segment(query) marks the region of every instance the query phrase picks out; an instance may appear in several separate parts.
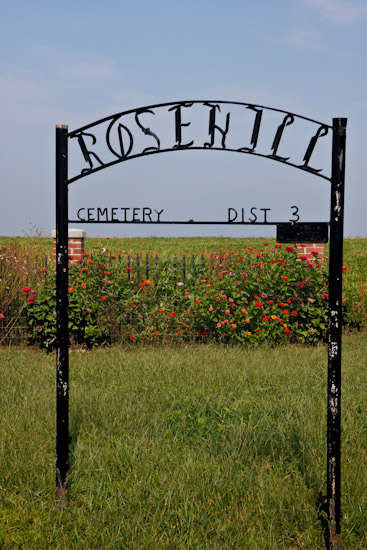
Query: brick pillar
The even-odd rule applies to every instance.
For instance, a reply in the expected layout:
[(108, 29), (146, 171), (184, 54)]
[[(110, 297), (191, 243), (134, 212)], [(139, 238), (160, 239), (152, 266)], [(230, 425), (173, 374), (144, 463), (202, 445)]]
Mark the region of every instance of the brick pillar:
[(300, 243), (295, 245), (298, 252), (298, 256), (306, 256), (308, 261), (322, 261), (325, 259), (324, 250), (324, 243), (318, 244), (310, 243), (306, 244)]
[[(68, 247), (69, 263), (81, 263), (83, 259), (84, 249), (84, 241), (87, 233), (83, 230), (75, 229), (69, 229), (68, 234)], [(56, 266), (56, 230), (51, 231), (51, 236), (53, 239), (53, 262)]]

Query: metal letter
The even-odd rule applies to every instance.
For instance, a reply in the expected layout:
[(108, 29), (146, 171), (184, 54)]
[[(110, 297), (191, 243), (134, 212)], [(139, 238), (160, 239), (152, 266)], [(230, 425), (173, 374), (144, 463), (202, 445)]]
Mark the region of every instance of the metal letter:
[(269, 208), (260, 208), (260, 210), (264, 212), (264, 223), (268, 223), (267, 218), (267, 212), (272, 210)]
[(282, 135), (286, 126), (293, 124), (294, 120), (294, 116), (291, 114), (287, 114), (284, 118), (281, 124), (278, 126), (276, 134), (271, 148), (273, 151), (272, 155), (268, 155), (272, 158), (277, 159), (275, 160), (285, 161), (289, 160), (290, 157), (282, 157), (277, 155), (277, 151), (279, 146)]
[(182, 139), (181, 127), (186, 126), (190, 126), (191, 122), (186, 123), (182, 123), (181, 116), (181, 107), (191, 107), (193, 103), (183, 103), (176, 106), (170, 108), (169, 111), (175, 111), (175, 128), (176, 144), (172, 147), (180, 149), (183, 148), (188, 148), (193, 145), (194, 141), (184, 144), (181, 143)]
[(318, 173), (322, 171), (322, 169), (316, 169), (308, 166), (310, 159), (316, 144), (319, 138), (328, 135), (328, 127), (322, 124), (318, 129), (316, 133), (311, 139), (308, 146), (305, 154), (303, 160), (305, 164), (298, 166), (313, 173)]
[(220, 106), (217, 104), (214, 105), (205, 101), (204, 105), (210, 107), (209, 128), (208, 132), (211, 137), (211, 142), (204, 143), (204, 148), (208, 148), (213, 146), (215, 141), (215, 130), (218, 130), (222, 134), (222, 138), (221, 142), (222, 148), (226, 148), (225, 142), (226, 138), (229, 128), (230, 117), (230, 113), (227, 113), (226, 118), (226, 126), (224, 130), (215, 124), (216, 113), (216, 109), (220, 110)]
[(243, 148), (238, 149), (238, 151), (250, 152), (250, 153), (254, 152), (257, 145), (258, 138), (261, 122), (263, 110), (261, 109), (257, 109), (257, 108), (253, 106), (249, 106), (246, 108), (254, 110), (256, 113), (253, 129), (251, 138), (251, 142), (252, 148), (243, 147)]
[(80, 208), (77, 212), (77, 216), (80, 221), (85, 221), (85, 219), (80, 217), (80, 212), (83, 210), (85, 210), (85, 208)]
[[(117, 129), (120, 151), (117, 151), (112, 147), (110, 138), (113, 127), (120, 117), (120, 116), (113, 118), (113, 119), (108, 128), (106, 135), (106, 142), (109, 149), (116, 157), (124, 161), (130, 153), (133, 147), (133, 135), (128, 127), (121, 123), (118, 124)], [(128, 144), (126, 151), (125, 150), (123, 136), (123, 129), (127, 134), (129, 139)]]
[[(228, 222), (230, 223), (236, 220), (238, 214), (236, 209), (232, 208), (228, 208)], [(231, 215), (231, 212), (233, 212), (234, 216), (232, 219)]]
[(87, 136), (92, 138), (92, 146), (97, 142), (96, 137), (92, 134), (81, 131), (77, 133), (72, 137), (77, 137), (79, 145), (81, 149), (85, 161), (89, 164), (89, 168), (82, 169), (81, 174), (89, 172), (94, 168), (93, 164), (92, 157), (102, 166), (104, 166), (104, 164), (101, 160), (97, 155), (97, 154), (92, 151), (88, 150), (83, 136)]
[(143, 154), (149, 151), (159, 151), (160, 149), (160, 141), (157, 135), (153, 133), (150, 129), (143, 126), (140, 122), (138, 118), (139, 115), (143, 113), (150, 113), (154, 115), (155, 115), (154, 111), (153, 111), (149, 109), (141, 109), (136, 112), (135, 116), (135, 120), (137, 124), (141, 129), (145, 135), (149, 135), (153, 137), (157, 143), (157, 147), (147, 147), (143, 150), (142, 154)]
[(106, 221), (108, 221), (108, 210), (107, 208), (101, 209), (102, 208), (97, 208), (97, 221), (100, 221), (100, 218), (104, 216), (106, 217)]
[(254, 219), (250, 219), (248, 220), (252, 223), (255, 223), (257, 220), (257, 216), (254, 211), (254, 210), (258, 210), (257, 209), (256, 207), (252, 207), (250, 210), (251, 213), (254, 217)]
[(163, 209), (159, 211), (155, 209), (154, 210), (157, 214), (157, 222), (160, 222), (160, 215), (163, 213), (164, 209)]

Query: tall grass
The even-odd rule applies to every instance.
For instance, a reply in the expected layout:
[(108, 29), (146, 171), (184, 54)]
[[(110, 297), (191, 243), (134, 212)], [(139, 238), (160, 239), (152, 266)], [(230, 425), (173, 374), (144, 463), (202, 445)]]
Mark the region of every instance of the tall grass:
[[(155, 349), (147, 347), (103, 350), (71, 354), (71, 500), (69, 508), (61, 513), (54, 504), (55, 357), (41, 353), (2, 349), (0, 353), (1, 368), (0, 399), (2, 404), (1, 439), (0, 547), (22, 549), (107, 548), (120, 549), (244, 549), (249, 550), (324, 549), (321, 513), (318, 504), (325, 491), (326, 459), (326, 347), (284, 347), (276, 350), (265, 348), (252, 351), (212, 346)], [(343, 450), (342, 492), (344, 549), (359, 550), (367, 547), (365, 520), (367, 497), (367, 430), (365, 389), (367, 380), (367, 342), (358, 335), (344, 338), (343, 375)]]

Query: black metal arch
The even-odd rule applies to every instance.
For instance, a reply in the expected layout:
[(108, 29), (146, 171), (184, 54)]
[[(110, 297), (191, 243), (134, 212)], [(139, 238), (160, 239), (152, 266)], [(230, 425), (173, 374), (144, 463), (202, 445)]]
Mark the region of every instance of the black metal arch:
[[(225, 101), (221, 100), (192, 100), (157, 104), (120, 112), (88, 124), (73, 131), (68, 134), (69, 142), (76, 139), (86, 165), (68, 180), (68, 184), (86, 176), (121, 162), (148, 155), (181, 150), (208, 150), (238, 152), (271, 159), (308, 172), (330, 181), (331, 178), (321, 173), (324, 169), (316, 169), (309, 165), (311, 157), (318, 140), (327, 135), (332, 126), (324, 123), (292, 112), (250, 103)], [(217, 124), (216, 115), (223, 107), (238, 106), (253, 111), (254, 117), (250, 141), (247, 145), (238, 143), (238, 147), (227, 147), (226, 140), (230, 127), (230, 112), (227, 112), (224, 129)], [(287, 127), (292, 125), (297, 119), (309, 122), (316, 126), (314, 133), (310, 138), (303, 159), (303, 164), (296, 164), (291, 158), (278, 155), (278, 150), (283, 134)], [(140, 115), (148, 113), (156, 115), (158, 110), (166, 109), (174, 113), (175, 141), (170, 147), (162, 147), (160, 137), (148, 127), (144, 126), (139, 119)], [(190, 126), (191, 122), (183, 122), (183, 115), (189, 114), (182, 109), (189, 109), (194, 105), (209, 108), (208, 115), (208, 132), (209, 140), (202, 139), (201, 144), (196, 144), (194, 139), (183, 144), (182, 128)], [(258, 140), (261, 129), (263, 113), (268, 111), (284, 115), (282, 120), (275, 130), (273, 141), (268, 154), (257, 151)], [(149, 136), (151, 141), (150, 146), (134, 150), (134, 136), (135, 132)], [(107, 126), (103, 144), (97, 143), (96, 130), (103, 125)], [(124, 119), (129, 115), (134, 115), (134, 125), (132, 128)], [(118, 143), (118, 148), (112, 144), (113, 136)], [(109, 160), (103, 158), (107, 152)]]
[[(56, 126), (56, 281), (57, 303), (57, 429), (56, 442), (56, 476), (57, 498), (61, 503), (68, 499), (69, 451), (69, 418), (68, 414), (69, 392), (68, 276), (68, 185), (81, 178), (114, 164), (142, 156), (166, 151), (196, 149), (229, 150), (266, 157), (306, 171), (331, 182), (330, 220), (328, 226), (330, 237), (329, 268), (329, 320), (327, 402), (327, 509), (329, 529), (328, 546), (334, 550), (340, 549), (341, 508), (340, 481), (341, 373), (342, 281), (345, 160), (346, 128), (347, 118), (334, 118), (332, 126), (290, 112), (248, 103), (224, 101), (183, 101), (153, 105), (122, 112), (89, 124), (69, 133), (66, 125)], [(221, 105), (239, 105), (254, 111), (255, 115), (249, 147), (240, 147), (236, 149), (226, 149), (226, 140), (231, 116), (227, 113), (224, 129), (216, 123), (216, 113)], [(293, 123), (295, 119), (301, 119), (317, 125), (317, 129), (310, 139), (301, 166), (291, 162), (290, 158), (278, 156), (278, 148), (285, 129)], [(206, 141), (199, 147), (194, 146), (194, 142), (182, 143), (182, 129), (190, 122), (182, 122), (182, 108), (190, 108), (194, 103), (210, 108), (208, 134), (211, 141)], [(161, 149), (159, 136), (143, 125), (138, 116), (143, 113), (154, 113), (154, 109), (165, 107), (174, 112), (176, 142), (171, 148)], [(276, 128), (270, 154), (260, 154), (256, 150), (263, 112), (267, 110), (283, 114), (282, 122)], [(327, 177), (308, 164), (318, 140), (326, 135), (332, 129), (331, 178)], [(153, 139), (155, 145), (133, 154), (133, 133), (129, 127), (119, 122), (121, 117), (134, 113), (137, 130)], [(88, 149), (84, 138), (89, 136), (94, 146), (98, 140), (91, 130), (102, 124), (108, 124), (105, 139), (105, 148), (116, 158), (104, 163), (96, 151)], [(68, 144), (76, 138), (87, 166), (72, 178), (68, 179)], [(115, 150), (111, 143), (110, 134), (116, 122), (119, 151)], [(298, 230), (303, 224), (296, 223), (291, 224), (295, 241), (300, 234)], [(215, 144), (219, 132), (221, 143), (220, 148)], [(127, 148), (123, 135), (130, 137)], [(178, 221), (173, 223), (187, 223)]]

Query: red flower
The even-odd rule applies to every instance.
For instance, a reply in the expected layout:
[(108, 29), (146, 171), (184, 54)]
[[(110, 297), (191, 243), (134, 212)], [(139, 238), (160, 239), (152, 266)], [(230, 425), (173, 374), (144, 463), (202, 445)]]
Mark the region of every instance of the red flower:
[(23, 293), (26, 294), (30, 292), (32, 290), (28, 287), (24, 287), (23, 289)]
[(134, 302), (131, 301), (129, 304), (131, 307), (134, 306)]
[(155, 337), (158, 337), (159, 334), (158, 331), (154, 331), (154, 333), (153, 333)]
[(132, 334), (131, 335), (130, 333), (129, 338), (131, 341), (134, 339), (134, 335)]
[(281, 277), (283, 278), (283, 280), (287, 281), (288, 279), (288, 277), (286, 276)]
[(262, 302), (258, 301), (257, 303), (256, 301), (256, 307), (261, 308), (262, 306)]
[(0, 313), (0, 319), (1, 319), (5, 318), (4, 314)]
[(126, 265), (126, 270), (130, 272), (132, 272), (133, 271), (131, 267), (127, 266)]
[(181, 334), (178, 330), (177, 335), (178, 336), (182, 335)]
[(298, 257), (300, 258), (298, 259), (305, 261), (309, 260), (308, 259), (306, 255), (302, 255)]
[(87, 287), (85, 283), (82, 283), (81, 285), (83, 289), (87, 289), (85, 288)]
[(104, 271), (105, 276), (106, 275), (109, 275), (110, 273), (110, 271)]
[(107, 300), (106, 296), (102, 296), (101, 298), (101, 302), (102, 300), (103, 302)]
[(242, 262), (244, 260), (242, 259), (244, 258), (240, 257), (239, 256), (238, 261)]
[(33, 296), (29, 296), (31, 297), (28, 297), (28, 301), (29, 303), (33, 303), (35, 302), (35, 298)]
[(285, 307), (285, 303), (282, 302), (280, 303), (279, 304), (280, 307)]
[(292, 246), (288, 246), (284, 249), (288, 252), (294, 252), (294, 248)]
[(289, 332), (290, 334), (290, 329), (289, 328), (285, 328), (284, 331), (284, 332), (288, 334)]

